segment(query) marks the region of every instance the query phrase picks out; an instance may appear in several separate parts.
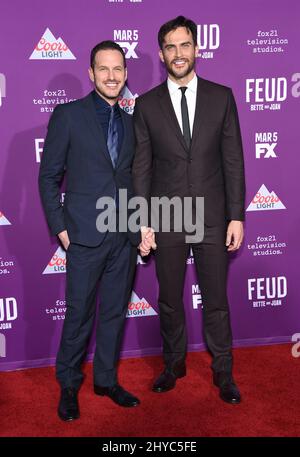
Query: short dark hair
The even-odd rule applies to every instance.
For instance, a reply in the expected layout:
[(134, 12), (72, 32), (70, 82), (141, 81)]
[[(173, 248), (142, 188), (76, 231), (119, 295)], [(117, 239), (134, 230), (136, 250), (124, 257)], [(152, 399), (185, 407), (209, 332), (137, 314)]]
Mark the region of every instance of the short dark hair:
[(95, 57), (98, 51), (103, 50), (116, 50), (120, 52), (123, 58), (124, 66), (125, 69), (126, 67), (126, 61), (125, 54), (123, 50), (120, 45), (115, 42), (110, 40), (106, 40), (99, 43), (91, 50), (90, 59), (90, 65), (93, 70), (95, 63)]
[(193, 39), (194, 44), (196, 47), (197, 43), (197, 25), (191, 20), (183, 16), (179, 16), (167, 22), (161, 26), (159, 31), (158, 34), (158, 41), (160, 49), (162, 49), (165, 36), (171, 31), (175, 30), (180, 27), (184, 27), (191, 32)]

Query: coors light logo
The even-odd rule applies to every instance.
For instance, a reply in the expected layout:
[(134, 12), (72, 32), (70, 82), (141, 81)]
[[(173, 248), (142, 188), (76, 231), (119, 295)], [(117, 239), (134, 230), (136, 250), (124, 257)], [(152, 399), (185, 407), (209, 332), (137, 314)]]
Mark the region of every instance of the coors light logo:
[(60, 36), (57, 40), (48, 27), (39, 41), (30, 57), (30, 60), (76, 60), (76, 58), (65, 43)]
[(157, 315), (157, 313), (144, 297), (141, 300), (134, 291), (132, 293), (131, 300), (128, 305), (128, 308), (126, 317), (135, 317), (148, 316), (152, 316)]
[(0, 210), (0, 225), (11, 225), (10, 221), (6, 218), (2, 212)]
[(247, 211), (273, 210), (286, 209), (286, 208), (283, 204), (280, 199), (275, 193), (274, 191), (270, 192), (269, 191), (264, 184), (263, 184), (255, 195), (247, 209)]
[(120, 107), (129, 114), (133, 114), (135, 104), (135, 100), (138, 96), (138, 94), (133, 95), (126, 85), (125, 85), (119, 98), (118, 101)]
[(59, 246), (54, 254), (50, 260), (47, 266), (43, 272), (43, 274), (47, 274), (64, 273), (66, 272), (66, 252)]

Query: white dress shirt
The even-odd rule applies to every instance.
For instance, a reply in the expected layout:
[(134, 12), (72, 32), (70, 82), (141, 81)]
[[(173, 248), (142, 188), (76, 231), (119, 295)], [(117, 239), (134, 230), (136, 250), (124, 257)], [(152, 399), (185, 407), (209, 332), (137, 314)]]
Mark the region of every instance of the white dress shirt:
[[(197, 85), (198, 81), (196, 73), (191, 81), (186, 85), (187, 89), (185, 92), (187, 102), (189, 117), (189, 121), (191, 133), (192, 138), (193, 127), (195, 114), (196, 105)], [(183, 132), (182, 125), (181, 105), (181, 101), (182, 93), (180, 89), (181, 86), (172, 81), (169, 77), (167, 83), (169, 92), (175, 113), (182, 132)]]

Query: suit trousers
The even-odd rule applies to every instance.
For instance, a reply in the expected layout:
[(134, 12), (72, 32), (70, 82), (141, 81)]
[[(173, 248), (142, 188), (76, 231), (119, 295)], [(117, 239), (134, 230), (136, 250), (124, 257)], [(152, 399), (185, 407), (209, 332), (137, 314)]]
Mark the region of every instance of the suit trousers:
[(72, 243), (67, 250), (67, 283), (66, 294), (67, 308), (60, 345), (56, 361), (56, 376), (62, 387), (72, 387), (79, 388), (83, 379), (81, 368), (92, 331), (96, 313), (96, 298), (99, 284), (100, 304), (96, 329), (96, 345), (93, 363), (94, 383), (101, 386), (113, 386), (117, 381), (116, 368), (119, 356), (127, 310), (134, 276), (137, 252), (136, 248), (132, 247), (124, 233), (112, 233), (108, 232), (100, 246), (90, 247)]
[(187, 258), (191, 247), (193, 252), (194, 260), (202, 296), (203, 312), (203, 328), (205, 341), (212, 356), (212, 368), (214, 372), (225, 371), (232, 372), (232, 336), (226, 287), (227, 279), (228, 253), (225, 245), (226, 235), (226, 225), (221, 226), (209, 227), (205, 226), (204, 237), (201, 243), (190, 245), (186, 244), (158, 247), (155, 253), (156, 269), (159, 285), (159, 296), (160, 326), (163, 343), (163, 353), (166, 370), (176, 375), (184, 364), (187, 348), (187, 338), (183, 297), (183, 292)]

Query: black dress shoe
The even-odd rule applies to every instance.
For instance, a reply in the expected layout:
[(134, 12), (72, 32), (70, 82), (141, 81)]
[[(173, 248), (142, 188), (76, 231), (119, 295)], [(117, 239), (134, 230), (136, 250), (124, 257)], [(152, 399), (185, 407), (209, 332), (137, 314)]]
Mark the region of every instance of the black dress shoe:
[(79, 413), (78, 399), (77, 397), (78, 393), (77, 389), (71, 387), (61, 389), (61, 395), (59, 404), (58, 409), (58, 416), (64, 421), (71, 421), (79, 418), (80, 414)]
[(123, 389), (119, 384), (117, 384), (111, 387), (105, 387), (94, 385), (94, 390), (95, 394), (102, 396), (107, 396), (113, 400), (117, 405), (125, 407), (132, 407), (136, 406), (140, 404), (140, 400), (139, 399)]
[(152, 390), (154, 392), (161, 393), (166, 392), (173, 389), (174, 388), (176, 384), (176, 380), (185, 376), (186, 374), (186, 370), (185, 366), (180, 370), (178, 371), (176, 375), (166, 370), (157, 378), (153, 385)]
[(231, 404), (239, 404), (241, 401), (241, 396), (238, 388), (233, 379), (231, 374), (226, 372), (217, 372), (219, 373), (214, 373), (213, 378), (214, 384), (219, 387), (220, 393), (220, 398), (224, 401)]

